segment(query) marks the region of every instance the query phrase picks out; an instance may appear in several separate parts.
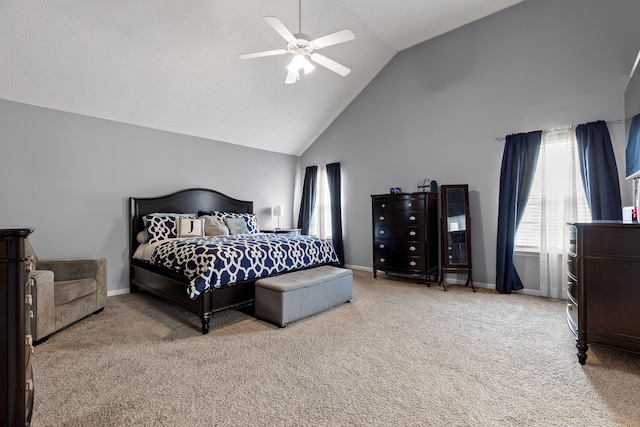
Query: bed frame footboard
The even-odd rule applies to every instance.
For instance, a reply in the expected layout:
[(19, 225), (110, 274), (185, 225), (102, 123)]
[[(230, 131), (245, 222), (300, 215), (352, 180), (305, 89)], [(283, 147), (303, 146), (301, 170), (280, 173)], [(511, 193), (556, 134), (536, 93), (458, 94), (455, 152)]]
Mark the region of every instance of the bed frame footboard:
[(187, 309), (200, 317), (202, 334), (208, 334), (211, 317), (214, 313), (225, 310), (252, 306), (254, 302), (255, 286), (255, 281), (239, 283), (205, 291), (195, 300), (188, 299), (187, 285), (180, 281), (142, 267), (133, 265), (131, 273), (131, 291), (144, 290)]

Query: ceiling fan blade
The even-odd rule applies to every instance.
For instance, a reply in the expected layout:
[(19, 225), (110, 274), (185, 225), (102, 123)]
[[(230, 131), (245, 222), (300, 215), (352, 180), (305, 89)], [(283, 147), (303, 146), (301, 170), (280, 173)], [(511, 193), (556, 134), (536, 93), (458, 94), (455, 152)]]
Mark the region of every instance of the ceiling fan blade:
[(289, 70), (285, 80), (285, 84), (292, 84), (296, 83), (299, 78), (299, 74), (290, 70)]
[(352, 71), (348, 68), (318, 53), (314, 53), (310, 55), (311, 60), (315, 62), (344, 77), (348, 75)]
[(288, 42), (295, 42), (296, 38), (286, 27), (277, 17), (269, 16), (265, 16), (264, 19)]
[(279, 50), (274, 50), (258, 52), (239, 55), (239, 58), (244, 59), (249, 59), (261, 57), (279, 55), (283, 54), (288, 53), (288, 50), (284, 49), (277, 49)]
[(345, 29), (316, 39), (311, 41), (311, 44), (317, 49), (323, 48), (329, 46), (341, 43), (355, 39), (355, 35), (349, 30)]

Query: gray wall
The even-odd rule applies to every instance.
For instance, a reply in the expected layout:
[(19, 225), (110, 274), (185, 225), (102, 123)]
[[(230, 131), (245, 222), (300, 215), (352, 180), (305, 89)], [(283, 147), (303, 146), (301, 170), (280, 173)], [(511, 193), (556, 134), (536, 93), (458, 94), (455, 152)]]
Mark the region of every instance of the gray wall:
[(254, 200), (254, 209), (262, 228), (276, 227), (276, 219), (270, 215), (271, 206), (277, 204), (287, 207), (279, 223), (285, 227), (292, 225), (293, 192), (298, 176), (299, 158), (212, 141), (0, 100), (0, 225), (24, 225), (36, 228), (31, 240), (39, 258), (106, 257), (108, 262), (108, 288), (111, 294), (128, 291), (128, 238), (127, 205), (129, 197), (153, 197), (192, 187), (212, 188), (237, 199)]
[[(302, 156), (301, 167), (338, 160), (343, 162), (345, 255), (348, 265), (371, 268), (370, 194), (387, 193), (390, 187), (397, 186), (408, 192), (416, 191), (418, 182), (426, 178), (435, 179), (440, 184), (468, 183), (470, 187), (474, 277), (480, 285), (494, 286), (499, 174), (504, 140), (495, 140), (511, 134), (599, 120), (614, 121), (624, 119), (624, 92), (629, 80), (629, 74), (640, 45), (640, 2), (632, 0), (530, 0), (399, 53), (389, 64)], [(609, 125), (621, 175), (624, 167), (624, 123)], [(527, 288), (538, 288), (536, 268), (535, 273), (530, 280), (524, 279)], [(623, 181), (623, 204), (630, 202), (630, 190)]]

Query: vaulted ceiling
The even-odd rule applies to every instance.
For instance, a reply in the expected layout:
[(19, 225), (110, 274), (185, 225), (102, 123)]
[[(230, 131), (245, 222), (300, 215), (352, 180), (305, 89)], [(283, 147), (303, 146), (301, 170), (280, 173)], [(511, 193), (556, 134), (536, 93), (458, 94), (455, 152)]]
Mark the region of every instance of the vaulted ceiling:
[[(523, 0), (303, 0), (281, 0), (136, 0), (3, 0), (0, 4), (0, 98), (38, 106), (288, 154), (299, 155), (315, 140), (393, 57), (397, 52), (515, 4)], [(241, 61), (238, 54), (284, 48), (287, 42), (264, 20), (264, 16), (277, 16), (291, 32), (308, 34), (312, 39), (347, 28), (355, 34), (355, 40), (321, 49), (322, 54), (350, 68), (352, 72), (343, 78), (321, 66), (294, 84), (284, 85), (290, 54)]]

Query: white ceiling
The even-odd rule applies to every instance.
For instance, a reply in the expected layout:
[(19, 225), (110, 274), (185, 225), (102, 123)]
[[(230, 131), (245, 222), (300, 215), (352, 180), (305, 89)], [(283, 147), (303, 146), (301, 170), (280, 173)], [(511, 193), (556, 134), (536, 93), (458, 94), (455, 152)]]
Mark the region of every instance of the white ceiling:
[(348, 27), (355, 35), (355, 40), (323, 49), (320, 53), (352, 69), (346, 78), (320, 67), (294, 85), (284, 85), (289, 55), (240, 60), (239, 54), (287, 47), (285, 41), (264, 21), (263, 16), (277, 16), (294, 34), (299, 31), (298, 0), (189, 0), (1, 0), (0, 5), (0, 98), (70, 112), (299, 156), (366, 86), (397, 52), (522, 1), (516, 0), (302, 0), (302, 31), (313, 39)]

